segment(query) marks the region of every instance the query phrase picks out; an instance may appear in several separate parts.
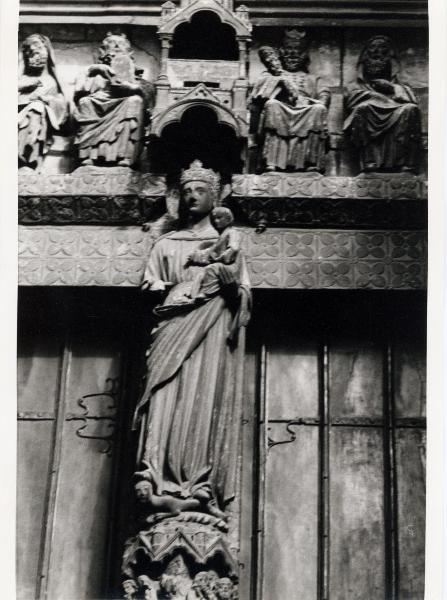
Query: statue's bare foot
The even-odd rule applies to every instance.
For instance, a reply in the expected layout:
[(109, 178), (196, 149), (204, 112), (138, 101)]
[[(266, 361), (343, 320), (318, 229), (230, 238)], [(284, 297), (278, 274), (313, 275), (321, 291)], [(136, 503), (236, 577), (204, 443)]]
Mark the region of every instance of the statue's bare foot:
[(413, 173), (413, 175), (416, 171), (414, 167), (408, 166), (402, 166), (400, 170), (404, 173)]
[(94, 164), (92, 159), (88, 158), (86, 159), (84, 159), (81, 163), (82, 166), (92, 166)]
[(266, 172), (275, 172), (275, 166), (271, 165), (267, 165), (266, 168)]
[(369, 162), (371, 163), (366, 163), (364, 167), (364, 172), (372, 172), (377, 170), (377, 164), (373, 162)]
[(118, 166), (130, 167), (131, 165), (130, 161), (127, 159), (123, 159), (119, 161), (118, 162)]
[(316, 166), (310, 166), (306, 168), (306, 172), (319, 172), (319, 168)]

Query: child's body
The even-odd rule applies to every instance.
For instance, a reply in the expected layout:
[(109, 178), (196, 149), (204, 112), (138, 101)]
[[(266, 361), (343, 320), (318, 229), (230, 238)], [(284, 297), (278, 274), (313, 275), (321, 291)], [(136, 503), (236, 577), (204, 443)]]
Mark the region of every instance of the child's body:
[(202, 289), (206, 278), (209, 276), (216, 277), (221, 265), (232, 265), (237, 263), (240, 254), (241, 234), (232, 227), (234, 220), (233, 215), (230, 209), (223, 207), (217, 207), (211, 212), (210, 217), (213, 226), (220, 234), (218, 240), (211, 246), (196, 251), (190, 254), (186, 265), (203, 266), (193, 280), (190, 293), (192, 299), (197, 299), (204, 298), (206, 295)]

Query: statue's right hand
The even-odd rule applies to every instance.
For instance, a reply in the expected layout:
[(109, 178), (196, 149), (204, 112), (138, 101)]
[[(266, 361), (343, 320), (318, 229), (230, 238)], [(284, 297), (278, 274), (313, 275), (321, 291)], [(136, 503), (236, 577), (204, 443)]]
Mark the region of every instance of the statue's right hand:
[(94, 77), (92, 76), (100, 75), (107, 79), (110, 79), (114, 74), (114, 73), (113, 69), (109, 66), (105, 64), (97, 64), (90, 66), (88, 70), (88, 76)]

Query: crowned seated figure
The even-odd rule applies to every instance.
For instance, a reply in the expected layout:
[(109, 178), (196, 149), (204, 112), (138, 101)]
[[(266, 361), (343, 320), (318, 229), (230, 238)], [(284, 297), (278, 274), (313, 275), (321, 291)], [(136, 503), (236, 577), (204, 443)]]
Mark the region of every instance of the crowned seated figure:
[(385, 36), (379, 35), (370, 39), (365, 46), (358, 61), (358, 74), (356, 82), (352, 85), (346, 97), (346, 104), (348, 115), (344, 125), (344, 130), (359, 153), (361, 171), (394, 171), (411, 172), (415, 171), (421, 135), (421, 116), (415, 95), (410, 87), (401, 83), (397, 76), (398, 66), (395, 52), (389, 39)]
[(330, 101), (330, 90), (321, 84), (320, 80), (309, 74), (308, 69), (309, 64), (308, 43), (305, 31), (296, 29), (286, 31), (284, 43), (278, 52), (270, 46), (260, 47), (259, 56), (269, 71), (261, 77), (255, 85), (252, 94), (252, 119), (251, 128), (257, 135), (259, 144), (262, 148), (260, 159), (262, 169), (269, 171), (324, 171), (328, 136), (327, 120)]
[(38, 34), (32, 34), (25, 39), (22, 46), (23, 62), (18, 84), (19, 91), (18, 102), (18, 153), (19, 167), (38, 168), (53, 142), (53, 134), (59, 131), (64, 122), (67, 118), (69, 105), (62, 83), (56, 71), (54, 51), (48, 37)]
[(78, 127), (75, 143), (82, 165), (103, 164), (109, 166), (121, 166), (130, 167), (136, 163), (140, 155), (145, 125), (149, 116), (148, 110), (153, 106), (154, 86), (142, 78), (142, 71), (135, 68), (133, 61), (130, 44), (125, 35), (114, 35), (109, 33), (102, 42), (98, 64), (90, 66), (85, 77), (77, 83), (74, 97), (76, 105), (75, 117)]

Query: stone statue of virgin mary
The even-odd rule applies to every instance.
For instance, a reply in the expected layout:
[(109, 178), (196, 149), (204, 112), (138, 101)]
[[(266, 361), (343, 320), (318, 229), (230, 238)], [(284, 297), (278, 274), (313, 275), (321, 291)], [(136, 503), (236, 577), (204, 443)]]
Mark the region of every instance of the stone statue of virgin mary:
[(161, 294), (160, 302), (155, 311), (159, 318), (148, 353), (145, 389), (135, 413), (134, 428), (139, 429), (138, 466), (136, 490), (140, 501), (145, 502), (151, 511), (177, 513), (187, 511), (205, 512), (226, 520), (225, 508), (235, 495), (240, 437), (244, 328), (249, 318), (250, 291), (246, 268), (241, 254), (233, 265), (219, 264), (204, 274), (202, 286), (204, 293), (198, 298), (191, 297), (191, 284), (203, 267), (191, 264), (188, 259), (192, 252), (216, 243), (218, 234), (211, 224), (209, 214), (218, 201), (220, 182), (217, 174), (196, 161), (180, 175), (181, 193), (178, 222), (173, 230), (159, 238), (151, 248), (142, 288)]

